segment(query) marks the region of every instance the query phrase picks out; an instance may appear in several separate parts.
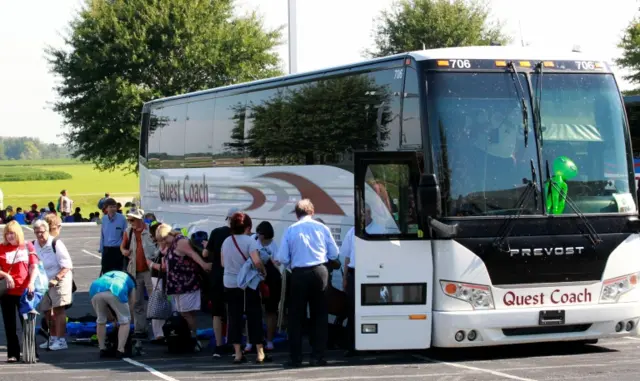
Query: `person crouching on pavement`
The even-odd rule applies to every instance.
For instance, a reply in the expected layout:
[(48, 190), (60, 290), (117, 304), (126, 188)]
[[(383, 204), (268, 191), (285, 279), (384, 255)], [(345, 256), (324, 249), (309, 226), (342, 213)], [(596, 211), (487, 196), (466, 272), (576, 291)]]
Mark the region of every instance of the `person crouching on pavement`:
[(128, 301), (132, 298), (136, 285), (135, 279), (128, 273), (121, 271), (110, 271), (101, 276), (91, 284), (89, 292), (91, 302), (97, 316), (97, 335), (100, 351), (100, 358), (109, 357), (106, 346), (106, 325), (109, 314), (109, 307), (116, 313), (116, 317), (119, 324), (118, 333), (118, 346), (116, 354), (116, 358), (121, 358), (125, 357), (125, 346), (129, 335), (131, 316)]

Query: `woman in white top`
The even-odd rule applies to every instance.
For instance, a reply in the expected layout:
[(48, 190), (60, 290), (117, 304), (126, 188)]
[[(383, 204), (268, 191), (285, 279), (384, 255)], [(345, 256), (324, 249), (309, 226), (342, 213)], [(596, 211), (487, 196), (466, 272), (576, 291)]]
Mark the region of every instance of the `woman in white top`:
[(265, 281), (269, 290), (269, 295), (263, 301), (265, 307), (267, 328), (267, 339), (266, 350), (273, 350), (273, 341), (276, 332), (278, 319), (278, 310), (282, 293), (282, 271), (281, 267), (275, 260), (275, 256), (278, 251), (278, 247), (274, 240), (274, 230), (272, 225), (267, 221), (263, 221), (257, 226), (256, 231), (260, 250), (265, 252), (269, 258), (265, 266), (267, 274)]
[(33, 225), (33, 230), (36, 236), (34, 243), (35, 250), (43, 265), (49, 280), (49, 290), (42, 300), (40, 308), (48, 322), (50, 333), (49, 341), (42, 344), (39, 348), (54, 350), (60, 350), (67, 349), (67, 343), (65, 338), (66, 324), (66, 312), (65, 307), (72, 303), (72, 290), (73, 280), (71, 271), (73, 266), (69, 252), (63, 242), (51, 236), (49, 224), (44, 220), (36, 220)]
[(234, 214), (230, 219), (231, 236), (225, 239), (221, 248), (221, 263), (224, 268), (223, 281), (225, 289), (225, 296), (228, 312), (228, 332), (227, 341), (233, 345), (235, 353), (234, 364), (245, 363), (246, 359), (241, 350), (241, 346), (243, 322), (243, 312), (246, 312), (248, 327), (248, 340), (256, 346), (257, 354), (256, 363), (262, 363), (272, 359), (265, 355), (263, 345), (262, 308), (259, 290), (254, 290), (248, 287), (244, 290), (238, 287), (237, 279), (241, 268), (247, 260), (252, 260), (257, 270), (264, 275), (266, 271), (260, 259), (258, 242), (249, 235), (252, 227), (251, 218), (244, 213), (239, 212)]

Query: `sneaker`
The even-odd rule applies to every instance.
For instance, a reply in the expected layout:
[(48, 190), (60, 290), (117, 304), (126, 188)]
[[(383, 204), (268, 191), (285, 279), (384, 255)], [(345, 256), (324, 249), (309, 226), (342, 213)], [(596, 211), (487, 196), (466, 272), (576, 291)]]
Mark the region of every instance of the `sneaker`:
[(67, 339), (61, 338), (57, 340), (52, 344), (50, 345), (49, 349), (53, 351), (63, 350), (68, 349), (68, 346), (66, 340)]
[(46, 341), (39, 346), (40, 349), (46, 349), (54, 344), (54, 340), (51, 338), (50, 337), (48, 341)]
[(115, 356), (116, 359), (120, 360), (126, 357), (125, 353), (118, 351), (116, 351)]
[(105, 359), (103, 358), (108, 358), (112, 357), (110, 353), (106, 350), (102, 349), (101, 351), (100, 349), (100, 353), (99, 357)]

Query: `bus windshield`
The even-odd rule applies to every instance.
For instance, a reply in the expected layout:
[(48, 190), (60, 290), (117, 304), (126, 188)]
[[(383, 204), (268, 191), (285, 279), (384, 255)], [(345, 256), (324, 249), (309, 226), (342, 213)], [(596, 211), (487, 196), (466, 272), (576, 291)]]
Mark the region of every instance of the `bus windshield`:
[[(442, 185), (444, 198), (443, 209), (445, 216), (481, 216), (497, 214), (511, 214), (517, 208), (518, 200), (526, 188), (526, 181), (531, 180), (532, 174), (530, 162), (537, 158), (535, 140), (532, 135), (533, 119), (527, 81), (523, 74), (501, 73), (477, 73), (431, 72), (427, 74), (428, 88), (428, 114), (438, 177)], [(522, 100), (524, 95), (527, 108), (530, 131), (527, 145), (525, 145)], [(536, 210), (532, 200), (524, 205), (523, 213), (530, 214), (541, 212), (541, 206)]]
[[(533, 175), (532, 166), (537, 174), (538, 183), (547, 179), (547, 166), (550, 176), (554, 176), (554, 161), (559, 157), (566, 157), (575, 163), (578, 170), (572, 177), (564, 179), (569, 197), (581, 213), (605, 213), (628, 212), (636, 209), (630, 190), (632, 173), (629, 169), (624, 111), (613, 76), (608, 74), (584, 74), (548, 73), (531, 75), (531, 85), (540, 101), (542, 138), (539, 158), (534, 137), (532, 111), (534, 106), (525, 74), (492, 73), (428, 72), (427, 77), (429, 126), (433, 144), (438, 178), (441, 182), (444, 196), (443, 211), (447, 217), (546, 213), (542, 197), (537, 204), (532, 197), (519, 206), (519, 199)], [(526, 129), (523, 120), (521, 99), (524, 95), (526, 101), (530, 131), (527, 145), (524, 138)], [(566, 205), (563, 214), (577, 213)], [(524, 91), (518, 90), (521, 83)]]
[[(547, 165), (552, 176), (554, 171), (553, 163), (556, 158), (564, 156), (576, 163), (578, 171), (574, 178), (566, 179), (568, 195), (583, 213), (629, 212), (635, 210), (630, 184), (633, 179), (633, 172), (629, 166), (629, 154), (623, 105), (613, 75), (607, 74), (579, 74), (546, 73), (532, 75), (532, 86), (536, 94), (540, 99), (540, 112), (543, 143), (541, 149), (541, 163), (545, 172)], [(563, 213), (574, 213), (568, 206)]]

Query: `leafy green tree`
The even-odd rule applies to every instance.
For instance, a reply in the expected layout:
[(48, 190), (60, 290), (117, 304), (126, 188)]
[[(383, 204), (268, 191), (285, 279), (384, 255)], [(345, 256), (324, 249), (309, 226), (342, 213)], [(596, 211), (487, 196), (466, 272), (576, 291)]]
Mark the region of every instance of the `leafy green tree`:
[[(640, 18), (636, 17), (630, 23), (625, 30), (618, 47), (622, 49), (622, 56), (615, 60), (616, 64), (622, 66), (630, 71), (629, 75), (624, 76), (625, 79), (636, 85), (640, 85)], [(636, 88), (636, 89), (625, 92), (625, 95), (640, 95), (640, 88)]]
[(490, 45), (492, 43), (505, 44), (510, 39), (503, 33), (501, 23), (497, 22), (493, 23), (489, 21), (490, 9), (486, 0), (399, 0), (393, 4), (390, 10), (383, 11), (374, 29), (375, 49), (367, 52), (369, 56), (376, 57), (385, 56), (415, 50), (464, 46)]
[(265, 30), (261, 18), (254, 13), (241, 17), (233, 17), (233, 0), (200, 1), (192, 0), (87, 0), (84, 7), (70, 24), (70, 32), (63, 48), (48, 48), (47, 52), (52, 71), (61, 78), (61, 83), (56, 89), (61, 99), (54, 106), (56, 111), (62, 114), (69, 129), (66, 138), (75, 157), (92, 162), (99, 168), (110, 170), (124, 164), (132, 168), (136, 166), (141, 108), (144, 102), (161, 97), (264, 78), (280, 74), (279, 59), (272, 49), (280, 43), (281, 29)]
[(24, 144), (24, 148), (20, 156), (21, 159), (26, 160), (33, 160), (40, 159), (41, 155), (40, 150), (36, 146), (33, 141), (25, 141)]

